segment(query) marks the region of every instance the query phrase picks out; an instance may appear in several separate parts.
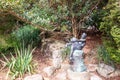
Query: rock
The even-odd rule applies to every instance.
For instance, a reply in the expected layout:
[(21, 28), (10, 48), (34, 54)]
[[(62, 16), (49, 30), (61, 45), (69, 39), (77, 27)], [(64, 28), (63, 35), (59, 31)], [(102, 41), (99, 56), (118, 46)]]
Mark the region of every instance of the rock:
[(49, 76), (50, 76), (55, 72), (56, 68), (52, 66), (50, 66), (43, 69), (43, 71)]
[(99, 65), (97, 69), (97, 72), (101, 75), (107, 78), (112, 71), (113, 73), (115, 69), (114, 68), (103, 63), (99, 64)]
[(116, 69), (115, 72), (112, 73), (108, 76), (113, 77), (120, 76), (120, 70)]
[(66, 70), (70, 69), (71, 65), (69, 64), (61, 64), (61, 67), (62, 71), (68, 71)]
[(44, 77), (44, 80), (49, 80), (49, 78)]
[(101, 78), (95, 74), (92, 74), (90, 80), (102, 80), (102, 78)]
[(58, 58), (62, 58), (62, 51), (60, 50), (54, 50), (52, 53), (52, 55), (53, 59)]
[(59, 50), (65, 47), (65, 43), (64, 42), (56, 41), (55, 42), (49, 45), (49, 49), (52, 53), (54, 50)]
[(63, 60), (62, 57), (62, 51), (60, 50), (55, 50), (55, 52), (54, 50), (52, 54), (53, 58), (53, 66), (57, 69), (61, 67), (61, 64)]
[(60, 58), (56, 58), (52, 60), (53, 64), (53, 66), (57, 69), (59, 69), (61, 67), (62, 59)]
[(43, 78), (40, 74), (36, 74), (34, 75), (25, 77), (24, 80), (43, 80)]
[(82, 72), (73, 72), (72, 70), (68, 69), (67, 73), (68, 75), (68, 79), (71, 80), (90, 80), (90, 73), (86, 71)]
[(89, 64), (87, 68), (87, 69), (89, 72), (93, 72), (97, 70), (97, 64)]
[(0, 80), (4, 80), (3, 79), (0, 75)]
[(14, 80), (24, 80), (21, 78), (17, 78)]
[(62, 73), (57, 74), (56, 78), (58, 79), (56, 80), (66, 80), (67, 78), (67, 73), (66, 72), (62, 72)]
[(102, 76), (106, 78), (115, 77), (116, 76), (120, 76), (120, 70), (114, 70), (116, 69), (112, 67), (103, 63), (99, 64), (99, 65), (97, 69), (97, 72)]

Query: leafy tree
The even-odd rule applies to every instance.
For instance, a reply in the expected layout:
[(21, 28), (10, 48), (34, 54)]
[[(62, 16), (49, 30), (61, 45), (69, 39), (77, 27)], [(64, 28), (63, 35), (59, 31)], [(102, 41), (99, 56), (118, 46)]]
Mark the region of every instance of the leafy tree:
[[(16, 16), (19, 19), (27, 23), (32, 24), (45, 26), (49, 26), (45, 29), (47, 29), (51, 26), (56, 26), (64, 24), (69, 24), (69, 26), (72, 26), (73, 35), (78, 38), (79, 36), (80, 30), (82, 26), (83, 28), (83, 23), (88, 19), (90, 15), (93, 11), (94, 10), (98, 9), (104, 6), (103, 3), (106, 3), (108, 0), (76, 0), (16, 0), (0, 0), (0, 11), (5, 12), (5, 11), (12, 15)], [(59, 25), (56, 25), (57, 24)]]
[[(103, 7), (104, 6), (103, 3), (102, 4), (100, 0), (64, 0), (54, 1), (50, 0), (51, 2), (50, 1), (50, 5), (53, 9), (55, 15), (56, 13), (56, 15), (60, 20), (65, 21), (66, 19), (66, 23), (70, 24), (72, 28), (73, 34), (75, 37), (79, 38), (79, 34), (82, 27), (84, 27), (84, 25), (83, 25), (88, 18), (89, 18), (93, 11), (98, 9), (101, 8), (101, 4), (100, 6), (101, 3)], [(107, 1), (108, 0), (104, 0), (103, 2)], [(56, 4), (58, 5), (55, 5)]]

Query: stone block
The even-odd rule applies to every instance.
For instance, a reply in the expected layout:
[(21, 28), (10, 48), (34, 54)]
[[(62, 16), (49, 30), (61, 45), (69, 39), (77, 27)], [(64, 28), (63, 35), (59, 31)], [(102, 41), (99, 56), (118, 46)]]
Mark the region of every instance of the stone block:
[(68, 79), (71, 80), (90, 80), (90, 73), (86, 71), (82, 72), (73, 72), (72, 70), (68, 69), (67, 73), (68, 75)]

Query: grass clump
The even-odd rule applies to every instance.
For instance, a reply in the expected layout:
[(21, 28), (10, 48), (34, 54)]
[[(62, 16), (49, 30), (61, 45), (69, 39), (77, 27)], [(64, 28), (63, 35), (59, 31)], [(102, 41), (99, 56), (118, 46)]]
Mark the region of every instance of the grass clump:
[(28, 73), (32, 73), (33, 71), (34, 65), (33, 67), (32, 58), (33, 57), (32, 54), (34, 50), (34, 49), (31, 48), (31, 46), (26, 47), (28, 48), (23, 47), (17, 48), (15, 50), (15, 55), (16, 53), (15, 57), (11, 52), (11, 57), (9, 60), (3, 53), (4, 60), (5, 58), (6, 65), (9, 69), (8, 74), (12, 75), (12, 79), (15, 79), (17, 77), (23, 77), (24, 74), (28, 72)]

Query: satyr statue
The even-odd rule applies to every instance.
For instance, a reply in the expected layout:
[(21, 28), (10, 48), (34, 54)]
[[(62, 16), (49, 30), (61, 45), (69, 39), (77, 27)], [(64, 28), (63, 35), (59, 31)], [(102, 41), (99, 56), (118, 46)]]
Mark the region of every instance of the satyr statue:
[(74, 63), (71, 65), (73, 66), (72, 69), (72, 70), (77, 72), (81, 72), (86, 70), (86, 66), (84, 65), (83, 56), (83, 50), (82, 50), (85, 45), (87, 35), (88, 34), (84, 33), (82, 34), (80, 39), (78, 39), (74, 37), (71, 39), (70, 43), (67, 43), (67, 46), (71, 46), (70, 59), (69, 57), (70, 61), (70, 62)]

